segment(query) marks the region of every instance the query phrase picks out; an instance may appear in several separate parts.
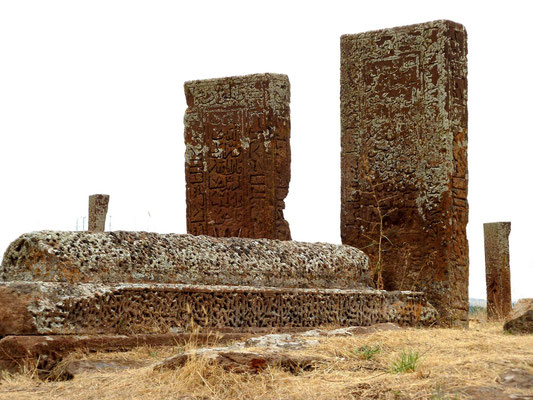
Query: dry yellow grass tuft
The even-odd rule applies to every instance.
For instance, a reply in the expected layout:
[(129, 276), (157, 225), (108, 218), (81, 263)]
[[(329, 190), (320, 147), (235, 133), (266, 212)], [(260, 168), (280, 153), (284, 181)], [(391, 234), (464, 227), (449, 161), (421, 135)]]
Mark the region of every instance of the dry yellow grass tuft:
[[(533, 375), (533, 335), (517, 336), (504, 334), (501, 323), (486, 323), (480, 317), (479, 322), (472, 322), (469, 330), (436, 328), (378, 332), (373, 334), (350, 337), (322, 338), (319, 345), (305, 350), (306, 354), (316, 354), (331, 358), (314, 369), (295, 375), (271, 367), (256, 375), (229, 373), (199, 357), (188, 363), (182, 369), (154, 372), (152, 365), (185, 349), (181, 348), (142, 348), (122, 353), (72, 354), (69, 359), (141, 360), (151, 364), (145, 367), (114, 372), (79, 373), (73, 380), (58, 382), (41, 382), (30, 373), (6, 375), (0, 380), (0, 399), (143, 399), (360, 399), (442, 399), (467, 398), (473, 387), (492, 388), (514, 394), (533, 395), (530, 389), (509, 387), (499, 383), (499, 376), (511, 368), (519, 368)], [(419, 358), (414, 373), (392, 373), (391, 366), (401, 354), (417, 352)], [(369, 349), (373, 349), (370, 357), (362, 356)]]

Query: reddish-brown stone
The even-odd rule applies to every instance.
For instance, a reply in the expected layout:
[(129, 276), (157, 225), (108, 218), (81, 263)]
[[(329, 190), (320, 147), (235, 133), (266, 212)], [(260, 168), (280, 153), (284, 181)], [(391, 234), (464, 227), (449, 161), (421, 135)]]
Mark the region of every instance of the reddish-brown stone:
[(37, 336), (8, 336), (0, 340), (0, 370), (16, 371), (26, 368), (31, 369), (37, 367), (38, 371), (46, 375), (66, 355), (76, 350), (95, 351), (124, 351), (140, 346), (177, 346), (192, 343), (200, 345), (208, 345), (226, 343), (231, 341), (242, 340), (251, 334), (243, 332), (219, 333), (182, 333), (123, 335), (97, 335), (93, 336), (61, 335)]
[(466, 234), (468, 215), (467, 190), (467, 95), (466, 32), (463, 26), (450, 21), (436, 21), (422, 24), (343, 36), (341, 42), (342, 209), (341, 216), (342, 243), (358, 247), (368, 254), (377, 280), (387, 290), (421, 290), (426, 292), (429, 300), (439, 311), (442, 325), (467, 325), (468, 313), (468, 245)]
[(487, 317), (490, 319), (500, 319), (505, 318), (512, 309), (510, 270), (509, 241), (509, 236), (511, 229), (511, 222), (496, 222), (494, 223), (484, 223), (484, 230), (485, 257), (486, 275), (487, 301)]
[[(277, 367), (289, 372), (294, 373), (313, 369), (315, 365), (328, 359), (324, 357), (315, 355), (314, 356), (294, 354), (287, 354), (275, 352), (266, 353), (262, 353), (246, 351), (215, 351), (204, 354), (209, 363), (218, 365), (225, 370), (237, 373), (256, 373), (261, 371), (268, 367)], [(198, 355), (191, 353), (183, 353), (165, 360), (154, 367), (156, 371), (168, 369), (177, 369), (183, 367), (188, 361), (197, 359)]]
[(257, 74), (244, 76), (185, 82), (185, 93), (188, 107), (185, 116), (187, 224), (187, 233), (226, 237), (268, 238), (286, 240), (291, 239), (289, 227), (283, 216), (284, 200), (288, 192), (290, 177), (290, 111), (289, 107), (290, 85), (287, 75), (269, 74)]

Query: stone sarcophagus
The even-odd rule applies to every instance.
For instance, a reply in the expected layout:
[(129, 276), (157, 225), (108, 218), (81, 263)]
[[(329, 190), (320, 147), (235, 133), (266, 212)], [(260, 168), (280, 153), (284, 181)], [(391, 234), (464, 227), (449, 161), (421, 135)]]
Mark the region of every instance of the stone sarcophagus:
[(349, 325), (368, 325), (381, 322), (395, 322), (406, 325), (427, 325), (435, 322), (437, 313), (421, 292), (389, 292), (373, 289), (368, 269), (368, 257), (352, 246), (261, 239), (231, 238), (138, 232), (104, 232), (100, 233), (43, 231), (22, 235), (9, 246), (4, 256), (0, 273), (0, 336), (46, 334), (91, 334), (162, 333), (186, 330), (196, 327), (215, 329), (232, 328), (284, 328), (321, 326), (326, 324)]
[(389, 290), (424, 290), (441, 315), (441, 323), (447, 325), (465, 325), (468, 318), (468, 242), (465, 234), (468, 217), (467, 188), (467, 44), (465, 27), (450, 21), (436, 21), (422, 24), (341, 36), (341, 111), (342, 153), (341, 228), (342, 242), (363, 249), (370, 257), (371, 270), (380, 285)]
[(0, 265), (0, 281), (36, 281), (78, 283), (157, 283), (219, 285), (243, 285), (261, 287), (300, 288), (341, 288), (358, 289), (370, 287), (372, 283), (368, 270), (368, 258), (363, 252), (353, 247), (324, 243), (311, 243), (262, 239), (232, 238), (218, 238), (206, 236), (119, 231), (101, 233), (79, 232), (40, 231), (24, 234), (10, 244)]
[(185, 93), (188, 107), (184, 119), (186, 152), (185, 156), (187, 219), (187, 231), (192, 234), (225, 237), (267, 238), (285, 240), (291, 239), (289, 227), (283, 216), (284, 200), (288, 192), (290, 177), (290, 85), (287, 75), (271, 74), (258, 74), (243, 76), (185, 82)]

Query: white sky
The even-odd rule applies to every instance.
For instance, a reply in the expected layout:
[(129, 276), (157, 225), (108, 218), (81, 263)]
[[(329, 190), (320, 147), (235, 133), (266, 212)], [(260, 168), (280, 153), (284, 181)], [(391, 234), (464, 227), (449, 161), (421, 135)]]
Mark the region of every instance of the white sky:
[(533, 46), (531, 40), (531, 11), (528, 2), (406, 1), (335, 1), (319, 2), (241, 1), (76, 1), (0, 1), (0, 252), (21, 233), (41, 229), (72, 230), (87, 212), (89, 194), (109, 193), (112, 229), (185, 233), (185, 204), (183, 115), (186, 107), (182, 84), (186, 80), (265, 72), (288, 73), (292, 86), (291, 111), (292, 180), (285, 213), (295, 240), (340, 243), (340, 180), (339, 35), (448, 18), (465, 25), (469, 35), (469, 189), (470, 297), (485, 298), (483, 222), (512, 221), (511, 244), (512, 298), (533, 297), (533, 254), (530, 250), (533, 225), (532, 145)]

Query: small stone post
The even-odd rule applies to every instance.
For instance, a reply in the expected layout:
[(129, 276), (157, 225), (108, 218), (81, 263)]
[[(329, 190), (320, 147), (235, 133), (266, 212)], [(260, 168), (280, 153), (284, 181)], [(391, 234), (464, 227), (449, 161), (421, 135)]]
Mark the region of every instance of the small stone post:
[(104, 232), (105, 228), (105, 224), (106, 216), (108, 210), (109, 198), (111, 196), (104, 194), (96, 194), (89, 196), (89, 208), (88, 227), (88, 231), (95, 232)]
[(510, 269), (509, 240), (508, 240), (511, 229), (511, 222), (484, 223), (485, 264), (486, 268), (487, 308), (487, 319), (498, 319), (505, 318), (512, 308), (511, 297)]

